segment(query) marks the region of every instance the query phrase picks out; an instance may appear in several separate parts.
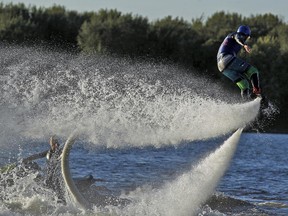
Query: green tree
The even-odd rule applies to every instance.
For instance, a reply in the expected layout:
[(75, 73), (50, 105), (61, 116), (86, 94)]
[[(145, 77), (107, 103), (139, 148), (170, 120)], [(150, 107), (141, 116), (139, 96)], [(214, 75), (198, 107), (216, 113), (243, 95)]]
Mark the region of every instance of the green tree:
[(54, 43), (60, 45), (66, 46), (70, 44), (77, 46), (77, 38), (78, 32), (85, 18), (77, 13), (76, 11), (66, 11), (64, 7), (55, 5), (51, 7), (46, 9), (41, 8), (37, 9), (36, 7), (32, 8), (32, 12), (33, 16), (31, 18), (33, 22), (37, 24), (38, 32), (38, 38), (45, 41)]
[(198, 34), (193, 28), (191, 24), (177, 17), (173, 19), (171, 16), (168, 16), (151, 24), (151, 28), (149, 36), (149, 46), (154, 48), (149, 52), (153, 56), (158, 56), (163, 57), (170, 60), (187, 64), (193, 65), (193, 59), (196, 53), (195, 50), (200, 47), (201, 44), (198, 42), (202, 39)]
[(80, 27), (84, 21), (89, 17), (88, 13), (80, 14), (74, 11), (66, 11), (64, 7), (60, 6), (55, 6), (48, 8), (27, 7), (23, 4), (17, 4), (15, 5), (11, 4), (5, 5), (1, 2), (0, 7), (0, 39), (10, 42), (25, 43), (34, 43), (44, 41), (50, 44), (56, 44), (64, 47), (70, 44), (76, 46), (77, 44), (77, 37)]
[(288, 35), (288, 25), (286, 24), (282, 24), (278, 25), (274, 28), (273, 29), (269, 34), (270, 35), (277, 38), (279, 42), (281, 53), (285, 53), (288, 52), (288, 45), (287, 41)]
[(103, 53), (105, 52), (109, 52), (121, 54), (129, 54), (129, 55), (146, 53), (145, 52), (147, 40), (147, 35), (149, 28), (149, 24), (147, 19), (140, 16), (133, 17), (131, 14), (127, 14), (123, 15), (119, 12), (115, 10), (101, 10), (92, 16), (90, 21), (86, 21), (81, 27), (77, 40), (79, 45), (82, 50), (90, 52), (95, 51)]
[(207, 37), (216, 41), (222, 40), (227, 34), (237, 30), (239, 26), (244, 24), (242, 16), (236, 13), (226, 13), (222, 11), (223, 12), (218, 12), (214, 13), (211, 17), (208, 18), (205, 25)]
[(244, 22), (251, 27), (252, 35), (252, 37), (257, 38), (261, 37), (266, 35), (271, 31), (277, 26), (283, 24), (283, 21), (277, 16), (270, 13), (266, 14), (254, 16), (249, 17), (244, 19)]
[(10, 4), (5, 6), (2, 3), (0, 6), (0, 38), (5, 41), (13, 42), (17, 42), (17, 43), (26, 41), (35, 38), (35, 30), (36, 25), (32, 22), (29, 19), (29, 12), (27, 8), (22, 4), (14, 5)]

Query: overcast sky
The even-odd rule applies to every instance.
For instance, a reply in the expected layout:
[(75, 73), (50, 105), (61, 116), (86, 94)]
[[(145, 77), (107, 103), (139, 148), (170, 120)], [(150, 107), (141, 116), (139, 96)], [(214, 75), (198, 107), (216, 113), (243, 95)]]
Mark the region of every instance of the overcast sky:
[(3, 3), (17, 3), (21, 2), (27, 5), (33, 5), (47, 7), (51, 6), (55, 4), (65, 6), (66, 9), (71, 10), (76, 10), (80, 12), (87, 11), (97, 11), (102, 8), (113, 9), (126, 13), (130, 13), (140, 15), (147, 18), (151, 21), (170, 15), (174, 17), (181, 17), (189, 21), (194, 18), (199, 18), (203, 14), (205, 19), (217, 11), (234, 12), (247, 16), (268, 13), (279, 15), (286, 23), (288, 19), (288, 0), (214, 0), (142, 0), (61, 0), (57, 1), (49, 0), (4, 0)]

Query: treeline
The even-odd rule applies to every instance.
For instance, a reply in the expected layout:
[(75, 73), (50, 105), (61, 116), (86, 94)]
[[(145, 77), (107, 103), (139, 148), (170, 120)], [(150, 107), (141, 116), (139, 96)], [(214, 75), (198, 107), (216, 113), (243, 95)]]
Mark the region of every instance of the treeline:
[[(22, 4), (6, 4), (0, 3), (0, 40), (12, 43), (45, 43), (62, 48), (83, 52), (111, 53), (133, 57), (144, 57), (165, 59), (176, 63), (195, 68), (201, 74), (208, 75), (217, 79), (221, 76), (216, 67), (216, 56), (219, 45), (227, 34), (237, 29), (239, 25), (245, 24), (251, 26), (252, 34), (251, 43), (253, 51), (250, 55), (244, 56), (261, 71), (261, 81), (267, 96), (276, 100), (282, 110), (288, 111), (288, 88), (286, 82), (288, 82), (288, 25), (276, 15), (268, 14), (244, 17), (236, 13), (217, 12), (206, 19), (202, 17), (188, 21), (170, 16), (154, 21), (150, 21), (145, 17), (129, 14), (123, 14), (116, 10), (100, 10), (96, 12), (86, 12), (82, 13), (67, 10), (61, 6), (55, 6), (48, 8), (40, 8), (33, 6), (26, 6)], [(283, 122), (286, 127), (287, 115)]]

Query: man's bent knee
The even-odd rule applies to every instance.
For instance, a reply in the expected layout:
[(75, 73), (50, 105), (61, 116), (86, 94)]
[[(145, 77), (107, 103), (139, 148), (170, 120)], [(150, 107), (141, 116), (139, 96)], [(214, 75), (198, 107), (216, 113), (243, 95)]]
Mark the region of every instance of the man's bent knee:
[(249, 82), (245, 79), (243, 79), (237, 82), (236, 83), (237, 86), (243, 91), (247, 89), (249, 89)]
[(259, 73), (258, 69), (253, 66), (250, 66), (246, 72), (245, 73), (245, 74), (249, 80), (250, 80), (253, 75), (256, 74), (258, 76)]

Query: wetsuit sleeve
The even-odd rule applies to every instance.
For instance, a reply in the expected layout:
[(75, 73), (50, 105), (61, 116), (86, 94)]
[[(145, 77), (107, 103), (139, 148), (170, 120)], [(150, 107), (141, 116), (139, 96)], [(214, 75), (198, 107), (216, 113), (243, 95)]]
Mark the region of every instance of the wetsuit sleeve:
[(244, 46), (245, 44), (245, 42), (247, 38), (245, 35), (240, 34), (236, 33), (234, 36), (234, 38), (238, 44), (241, 44), (239, 45)]
[(22, 160), (23, 163), (26, 163), (37, 159), (44, 158), (46, 155), (48, 151), (44, 151), (44, 152), (39, 153), (28, 157)]

